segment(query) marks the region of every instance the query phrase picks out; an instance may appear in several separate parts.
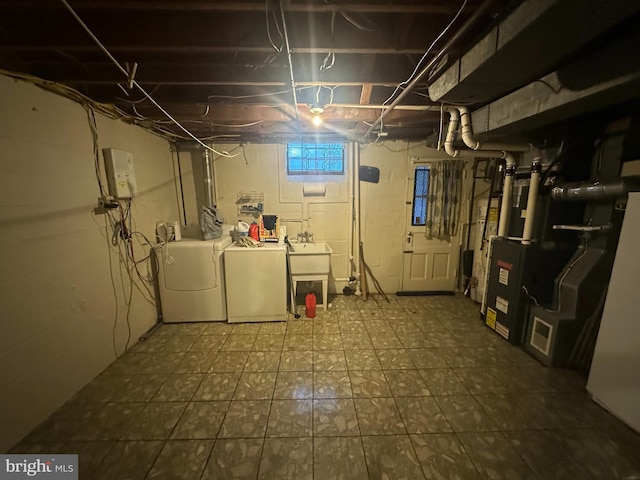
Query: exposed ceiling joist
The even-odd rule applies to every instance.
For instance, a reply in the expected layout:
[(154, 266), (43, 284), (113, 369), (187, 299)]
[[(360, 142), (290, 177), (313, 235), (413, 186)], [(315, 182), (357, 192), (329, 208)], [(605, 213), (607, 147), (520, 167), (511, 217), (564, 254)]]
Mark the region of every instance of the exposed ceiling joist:
[[(569, 61), (585, 54), (584, 37), (568, 38), (575, 30), (581, 35), (620, 36), (634, 27), (634, 18), (610, 17), (618, 4), (639, 8), (636, 0), (493, 0), (486, 4), (483, 0), (299, 0), (67, 0), (79, 17), (118, 63), (139, 64), (135, 78), (158, 103), (176, 114), (197, 136), (254, 139), (300, 134), (338, 135), (371, 140), (361, 135), (379, 125), (375, 117), (385, 111), (384, 138), (421, 139), (439, 126), (439, 108), (428, 95), (428, 87), (447, 81), (438, 79), (462, 54), (484, 48), (478, 39), (492, 38), (497, 45), (506, 45), (519, 39), (518, 29), (503, 22), (514, 12), (525, 12), (515, 26), (531, 28), (529, 39), (511, 52), (526, 69), (477, 56), (468, 71), (487, 72), (483, 80), (490, 88), (503, 88), (505, 81), (531, 74), (529, 81), (546, 75), (549, 64), (532, 54), (551, 45)], [(1, 0), (0, 5), (0, 67), (73, 87), (85, 96), (104, 103), (112, 103), (138, 123), (181, 135), (185, 134), (161, 115), (140, 92), (126, 89), (127, 77), (113, 66), (105, 54), (59, 0)], [(317, 95), (325, 109), (324, 126), (318, 130), (306, 121), (310, 104)], [(561, 14), (562, 9), (548, 7), (556, 29), (544, 28), (544, 5), (576, 5), (576, 15)], [(293, 80), (283, 47), (283, 17), (288, 28)], [(473, 112), (487, 103), (477, 97), (463, 97)], [(502, 21), (499, 37), (488, 37), (489, 32)], [(292, 83), (295, 88), (299, 109), (293, 108)], [(484, 92), (482, 82), (472, 85), (473, 92)], [(536, 88), (529, 95), (545, 96)], [(432, 42), (433, 51), (421, 59)], [(386, 101), (397, 87), (395, 100)], [(513, 117), (513, 125), (527, 125)], [(601, 10), (601, 19), (589, 9)], [(451, 24), (463, 3), (465, 8)], [(415, 70), (418, 78), (408, 79)], [(446, 44), (447, 54), (439, 54)], [(396, 109), (388, 114), (390, 103)], [(291, 122), (298, 114), (300, 122)], [(591, 20), (581, 21), (586, 14)], [(457, 34), (467, 24), (463, 34)]]
[[(265, 3), (253, 1), (241, 2), (232, 2), (204, 0), (194, 0), (168, 1), (156, 0), (152, 1), (130, 0), (76, 0), (73, 5), (78, 11), (87, 10), (147, 10), (215, 12), (233, 11), (238, 12), (250, 12), (265, 10)], [(387, 2), (377, 3), (348, 3), (330, 4), (299, 2), (286, 2), (284, 6), (285, 11), (295, 12), (316, 13), (348, 12), (367, 13), (436, 14), (451, 14), (456, 12), (459, 6), (446, 2), (403, 2), (391, 3)], [(3, 4), (8, 7), (35, 8), (43, 9), (55, 7), (50, 0), (4, 0)]]

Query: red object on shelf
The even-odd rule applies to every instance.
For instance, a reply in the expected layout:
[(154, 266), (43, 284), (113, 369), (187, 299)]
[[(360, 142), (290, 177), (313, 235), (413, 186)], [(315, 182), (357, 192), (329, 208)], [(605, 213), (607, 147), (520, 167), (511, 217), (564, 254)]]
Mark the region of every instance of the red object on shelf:
[(314, 293), (308, 293), (305, 300), (306, 308), (305, 312), (307, 318), (315, 318), (316, 314), (316, 297)]
[(248, 235), (252, 238), (258, 241), (260, 240), (259, 233), (259, 228), (258, 226), (255, 222), (251, 224), (249, 228)]

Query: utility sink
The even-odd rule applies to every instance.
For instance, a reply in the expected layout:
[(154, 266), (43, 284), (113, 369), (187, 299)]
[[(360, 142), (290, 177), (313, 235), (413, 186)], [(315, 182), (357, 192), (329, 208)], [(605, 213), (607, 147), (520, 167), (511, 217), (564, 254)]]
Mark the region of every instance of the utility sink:
[(332, 252), (331, 247), (326, 243), (291, 243), (289, 249), (291, 274), (294, 276), (305, 275), (328, 275), (330, 270), (330, 259)]

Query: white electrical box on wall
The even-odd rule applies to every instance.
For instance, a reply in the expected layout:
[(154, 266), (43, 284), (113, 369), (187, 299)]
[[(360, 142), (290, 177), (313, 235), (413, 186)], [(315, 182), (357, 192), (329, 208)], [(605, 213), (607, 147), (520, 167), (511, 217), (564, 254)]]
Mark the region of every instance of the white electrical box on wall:
[(108, 186), (110, 195), (117, 199), (126, 199), (134, 197), (137, 192), (137, 187), (133, 164), (132, 154), (127, 152), (118, 150), (111, 148), (103, 148), (103, 154)]

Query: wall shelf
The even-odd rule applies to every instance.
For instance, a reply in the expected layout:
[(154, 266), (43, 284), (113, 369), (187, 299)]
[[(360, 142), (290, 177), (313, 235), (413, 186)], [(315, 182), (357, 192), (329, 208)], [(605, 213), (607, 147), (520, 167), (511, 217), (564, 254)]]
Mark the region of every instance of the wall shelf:
[(240, 192), (238, 193), (236, 202), (238, 215), (251, 215), (257, 218), (263, 212), (264, 194), (252, 191), (253, 192)]

